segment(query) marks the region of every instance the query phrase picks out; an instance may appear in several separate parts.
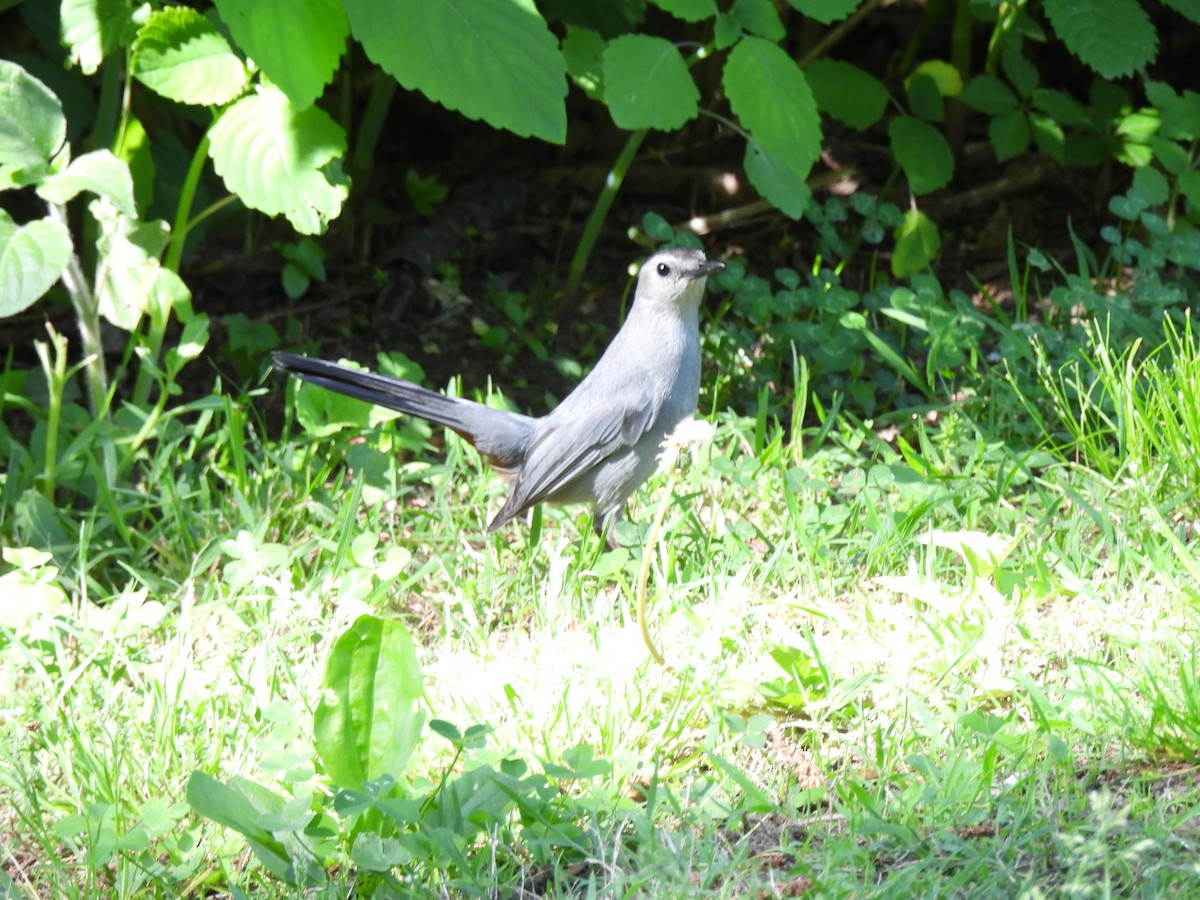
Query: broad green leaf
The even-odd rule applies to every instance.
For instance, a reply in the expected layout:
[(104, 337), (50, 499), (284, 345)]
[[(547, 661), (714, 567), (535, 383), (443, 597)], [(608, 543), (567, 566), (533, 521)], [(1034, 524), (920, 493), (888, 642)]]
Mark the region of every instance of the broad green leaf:
[(616, 124), (626, 130), (653, 128), (668, 131), (678, 128), (697, 115), (699, 92), (678, 49), (668, 40), (646, 35), (627, 35), (610, 42), (604, 53), (603, 89), (604, 99)]
[(32, 221), (18, 227), (5, 211), (0, 210), (0, 317), (11, 316), (29, 307), (57, 282), (70, 257), (73, 248), (68, 230), (62, 223), (48, 218)]
[(1021, 103), (1010, 87), (996, 77), (984, 74), (977, 76), (967, 83), (958, 99), (966, 105), (976, 110), (993, 116), (1019, 109)]
[(867, 130), (881, 119), (888, 101), (887, 91), (875, 77), (855, 65), (838, 60), (823, 58), (813, 62), (804, 72), (819, 108), (831, 116), (859, 130)]
[(384, 838), (373, 832), (361, 832), (356, 835), (350, 851), (350, 860), (364, 872), (385, 872), (395, 867), (407, 865), (414, 859), (414, 854), (395, 838)]
[(953, 176), (954, 164), (952, 151), (942, 133), (927, 123), (908, 116), (894, 118), (889, 125), (889, 137), (893, 155), (902, 167), (914, 193), (922, 194), (937, 190), (947, 185)]
[(1087, 126), (1092, 120), (1085, 108), (1067, 94), (1053, 89), (1039, 88), (1033, 93), (1033, 103), (1034, 107), (1044, 112), (1061, 124), (1075, 126)]
[(567, 31), (562, 43), (562, 52), (567, 65), (568, 74), (590, 99), (601, 99), (603, 82), (603, 56), (607, 45), (599, 33), (591, 29), (577, 26), (568, 26)]
[(412, 641), (402, 623), (363, 615), (337, 639), (327, 662), (323, 686), (325, 691), (314, 715), (314, 743), (325, 770), (335, 785), (360, 789), (363, 783), (385, 775), (402, 776), (423, 728), (423, 679)]
[(743, 34), (743, 25), (733, 14), (723, 12), (718, 14), (713, 27), (713, 34), (714, 44), (717, 50), (725, 50), (736, 44)]
[(947, 61), (933, 59), (923, 62), (917, 66), (913, 73), (926, 76), (934, 81), (942, 97), (956, 97), (963, 89), (963, 84), (961, 76), (957, 69)]
[(915, 72), (907, 81), (905, 85), (907, 101), (910, 111), (915, 115), (927, 121), (934, 122), (940, 121), (944, 115), (944, 100), (937, 83), (932, 77), (920, 72)]
[(807, 172), (796, 171), (779, 158), (768, 153), (751, 140), (747, 145), (744, 160), (745, 171), (751, 183), (770, 203), (790, 217), (797, 220), (803, 217), (811, 196), (811, 191), (807, 184)]
[(778, 42), (785, 36), (786, 31), (779, 16), (770, 0), (735, 0), (730, 12), (745, 32)]
[(988, 125), (989, 137), (998, 161), (1003, 162), (1021, 154), (1028, 148), (1031, 138), (1030, 127), (1026, 116), (1020, 109), (995, 116)]
[(908, 277), (924, 269), (934, 258), (940, 246), (940, 238), (936, 224), (920, 211), (910, 209), (905, 214), (904, 221), (894, 232), (896, 243), (891, 266), (893, 275), (898, 278)]
[(153, 14), (140, 30), (134, 45), (132, 73), (139, 81), (163, 97), (183, 103), (206, 106), (222, 106), (232, 101), (243, 92), (248, 82), (246, 68), (225, 39), (201, 13), (186, 7), (171, 6)]
[(294, 108), (303, 109), (309, 106), (320, 96), (336, 70), (350, 29), (346, 16), (337, 0), (214, 0), (217, 9), (239, 46), (289, 98)]
[[(768, 162), (775, 162), (770, 168), (778, 174), (779, 164), (790, 171), (793, 179), (806, 177), (820, 153), (821, 141), (820, 121), (812, 93), (803, 74), (792, 59), (777, 45), (757, 37), (745, 37), (731, 52), (725, 65), (723, 82), (733, 110), (762, 152), (762, 157), (753, 162), (757, 175), (748, 169), (748, 175), (764, 195), (775, 202), (759, 183)], [(799, 197), (795, 191), (788, 191), (794, 197)]]
[(89, 191), (110, 200), (118, 210), (128, 216), (136, 216), (133, 181), (128, 165), (106, 149), (82, 155), (71, 162), (64, 171), (48, 175), (37, 188), (37, 193), (44, 199), (57, 204), (65, 204), (83, 191)]
[(282, 880), (291, 882), (295, 875), (291, 862), (291, 855), (285, 845), (259, 824), (264, 815), (282, 810), (285, 804), (284, 799), (244, 779), (234, 779), (231, 785), (227, 785), (197, 770), (189, 778), (186, 790), (187, 802), (196, 813), (243, 835), (259, 858), (271, 873)]
[(105, 261), (96, 289), (99, 311), (107, 321), (127, 331), (133, 330), (152, 303), (160, 308), (165, 304), (169, 308), (181, 292), (186, 296), (188, 291), (176, 274), (163, 268), (159, 260), (169, 235), (167, 225), (161, 221), (144, 222), (122, 214), (107, 200), (92, 201), (89, 207), (101, 230), (96, 244), (100, 257)]
[(330, 220), (337, 216), (349, 191), (336, 162), (346, 151), (345, 133), (324, 111), (315, 106), (300, 111), (291, 106), (285, 94), (275, 88), (263, 85), (256, 94), (243, 98), (226, 110), (210, 130), (210, 154), (217, 172), (246, 205), (270, 215), (284, 214), (299, 233), (312, 234), (322, 233)]
[[(95, 73), (105, 58), (127, 43), (133, 37), (132, 8), (131, 0), (61, 0), (61, 28), (62, 42), (68, 49), (71, 61), (79, 66), (86, 75)], [(52, 2), (52, 0), (39, 0), (39, 2)]]
[(60, 150), (66, 138), (66, 121), (60, 101), (42, 82), (30, 75), (20, 66), (8, 60), (0, 60), (0, 171), (6, 171), (10, 185), (31, 184), (47, 167), (49, 162)]
[(1156, 168), (1147, 166), (1136, 170), (1133, 175), (1133, 187), (1143, 194), (1152, 206), (1164, 205), (1169, 198), (1170, 192), (1169, 185), (1164, 175)]
[(689, 22), (697, 22), (716, 16), (717, 10), (716, 0), (652, 0), (654, 5), (680, 19)]
[(1056, 34), (1073, 54), (1105, 79), (1115, 79), (1143, 70), (1155, 57), (1157, 49), (1157, 34), (1144, 6), (1136, 0), (1045, 0), (1044, 9)]
[(561, 144), (566, 138), (566, 67), (556, 39), (529, 0), (393, 0), (388, 4), (375, 0), (343, 0), (353, 35), (361, 42), (368, 56), (407, 89), (416, 90), (469, 118), (480, 119), (497, 128)]
[[(195, 771), (189, 778), (186, 789), (186, 797), (189, 804), (197, 813), (244, 836), (263, 841), (272, 841), (272, 835), (259, 825), (261, 812), (246, 796), (203, 772)], [(280, 797), (280, 808), (284, 803)]]
[(147, 209), (152, 205), (154, 198), (154, 186), (156, 170), (151, 148), (151, 142), (141, 122), (136, 116), (130, 115), (126, 120), (126, 125), (120, 136), (120, 142), (113, 152), (127, 164), (133, 181), (135, 201), (139, 209)]
[(847, 18), (860, 4), (861, 0), (789, 0), (790, 4), (801, 13), (822, 23), (827, 24)]

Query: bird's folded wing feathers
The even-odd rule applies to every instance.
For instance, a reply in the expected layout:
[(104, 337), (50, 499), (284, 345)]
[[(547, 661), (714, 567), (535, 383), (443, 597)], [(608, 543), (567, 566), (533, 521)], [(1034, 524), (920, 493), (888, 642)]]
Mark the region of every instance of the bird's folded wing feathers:
[(652, 424), (658, 406), (647, 393), (632, 404), (626, 396), (618, 407), (615, 403), (610, 409), (597, 409), (592, 416), (567, 418), (549, 425), (530, 445), (506, 506), (513, 515), (553, 495), (577, 478), (625, 447), (633, 447)]

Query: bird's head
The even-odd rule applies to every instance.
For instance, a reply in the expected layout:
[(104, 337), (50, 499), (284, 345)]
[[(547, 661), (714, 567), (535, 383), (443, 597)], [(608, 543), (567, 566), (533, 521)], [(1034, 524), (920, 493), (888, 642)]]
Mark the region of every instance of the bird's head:
[(703, 294), (706, 276), (725, 267), (722, 262), (708, 260), (702, 251), (685, 248), (669, 248), (655, 253), (644, 262), (639, 273), (635, 298), (636, 303), (656, 308), (697, 309)]

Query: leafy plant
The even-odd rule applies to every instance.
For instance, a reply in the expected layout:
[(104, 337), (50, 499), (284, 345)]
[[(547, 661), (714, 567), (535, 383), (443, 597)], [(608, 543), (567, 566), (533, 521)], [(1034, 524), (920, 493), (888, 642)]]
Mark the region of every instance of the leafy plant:
[(267, 872), (290, 885), (306, 889), (329, 883), (332, 864), (352, 864), (358, 893), (385, 896), (433, 876), (468, 879), (475, 868), (468, 856), (473, 842), (482, 834), (514, 844), (526, 835), (525, 849), (540, 866), (552, 861), (557, 852), (582, 850), (583, 833), (573, 820), (582, 812), (553, 782), (587, 781), (610, 773), (612, 768), (583, 745), (565, 753), (561, 763), (546, 763), (545, 774), (533, 774), (524, 762), (506, 757), (497, 766), (475, 762), (459, 774), (458, 766), (486, 747), (487, 726), (475, 725), (462, 732), (451, 723), (434, 719), (428, 726), (454, 750), (435, 784), (403, 778), (424, 731), (424, 687), (414, 647), (403, 624), (363, 615), (334, 643), (325, 668), (324, 694), (313, 716), (314, 745), (330, 791), (297, 790), (291, 798), (241, 777), (225, 783), (197, 771), (188, 779), (187, 800), (194, 811), (243, 835)]
[[(107, 150), (98, 150), (72, 158), (72, 148), (66, 140), (67, 121), (58, 98), (42, 83), (13, 62), (0, 59), (0, 190), (31, 187), (47, 205), (47, 215), (20, 225), (6, 212), (0, 209), (0, 316), (10, 316), (28, 308), (61, 280), (73, 303), (85, 352), (89, 405), (93, 416), (107, 413), (110, 387), (101, 335), (101, 319), (132, 332), (147, 315), (152, 332), (162, 333), (173, 310), (180, 310), (190, 320), (189, 291), (174, 271), (158, 262), (169, 235), (163, 222), (141, 222), (135, 205), (133, 181), (128, 164)], [(96, 229), (92, 257), (100, 261), (87, 273), (69, 229), (67, 204), (85, 192), (95, 197), (87, 208)], [(156, 357), (143, 359), (143, 375), (155, 373)], [(197, 330), (203, 327), (203, 318), (195, 320)]]

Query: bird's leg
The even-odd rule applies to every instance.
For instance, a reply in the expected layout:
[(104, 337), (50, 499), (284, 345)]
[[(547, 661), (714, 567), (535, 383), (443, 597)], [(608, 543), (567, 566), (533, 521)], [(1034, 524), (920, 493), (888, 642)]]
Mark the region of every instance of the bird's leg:
[(593, 528), (598, 537), (604, 541), (607, 550), (611, 551), (616, 550), (620, 546), (615, 537), (615, 526), (621, 515), (621, 508), (599, 515), (593, 515)]

